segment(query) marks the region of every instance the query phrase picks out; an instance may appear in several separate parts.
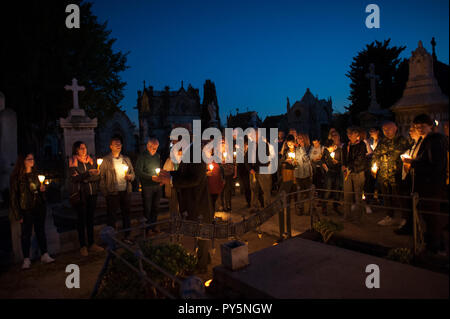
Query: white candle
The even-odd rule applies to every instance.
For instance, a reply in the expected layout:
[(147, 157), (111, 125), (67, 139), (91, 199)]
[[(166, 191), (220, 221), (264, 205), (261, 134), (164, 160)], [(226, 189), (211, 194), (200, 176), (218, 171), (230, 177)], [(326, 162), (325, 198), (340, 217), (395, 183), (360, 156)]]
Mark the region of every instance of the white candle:
[(126, 175), (128, 171), (128, 167), (125, 163), (124, 165), (123, 163), (122, 168), (125, 176)]
[(45, 176), (43, 175), (38, 175), (38, 178), (41, 184), (45, 181)]
[(403, 159), (409, 159), (412, 157), (410, 155), (405, 153), (406, 154), (402, 154), (399, 156)]
[(377, 164), (375, 163), (374, 163), (371, 169), (373, 173), (375, 173), (376, 174), (378, 170)]

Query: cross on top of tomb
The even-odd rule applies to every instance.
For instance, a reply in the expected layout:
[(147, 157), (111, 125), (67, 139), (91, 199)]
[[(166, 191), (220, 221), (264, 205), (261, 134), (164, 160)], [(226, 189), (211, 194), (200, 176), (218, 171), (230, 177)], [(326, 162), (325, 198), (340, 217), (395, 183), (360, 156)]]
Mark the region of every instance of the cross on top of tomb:
[(78, 86), (77, 80), (74, 77), (72, 80), (72, 84), (71, 86), (67, 85), (64, 88), (67, 90), (71, 90), (73, 93), (73, 108), (75, 109), (79, 109), (78, 98), (78, 92), (80, 91), (84, 91), (86, 87), (82, 86)]

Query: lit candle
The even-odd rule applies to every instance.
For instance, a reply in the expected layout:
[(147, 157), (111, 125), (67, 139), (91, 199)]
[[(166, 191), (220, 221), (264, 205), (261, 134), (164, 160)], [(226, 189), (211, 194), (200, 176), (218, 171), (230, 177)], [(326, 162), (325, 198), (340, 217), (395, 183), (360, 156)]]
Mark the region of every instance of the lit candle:
[(98, 160), (97, 158), (97, 163), (98, 167), (100, 167), (101, 163), (102, 165), (103, 159), (99, 158)]
[(365, 200), (366, 198), (364, 192), (362, 194), (362, 200)]
[(293, 152), (289, 152), (288, 155), (289, 158), (291, 159), (295, 159), (295, 153)]
[(45, 184), (48, 185), (49, 185), (49, 180), (45, 180)]
[(227, 152), (224, 152), (223, 154), (224, 158), (227, 158)]
[(41, 184), (44, 182), (45, 178), (45, 176), (43, 175), (38, 175), (38, 178)]
[(160, 170), (160, 168), (157, 168), (155, 169), (157, 176), (159, 176)]
[(434, 122), (436, 127), (437, 125), (438, 127), (439, 123), (436, 119)]
[(128, 171), (128, 167), (125, 163), (124, 165), (123, 163), (122, 168), (125, 176), (126, 175)]
[(409, 154), (405, 153), (400, 155), (401, 159), (410, 159), (411, 157)]
[(239, 187), (240, 185), (237, 181), (235, 185), (237, 187)]
[(335, 152), (334, 151), (330, 153), (330, 156), (333, 160), (335, 157)]
[(213, 164), (209, 164), (209, 170), (212, 171), (214, 167), (214, 165)]
[(377, 173), (378, 169), (377, 165), (375, 162), (372, 166), (371, 170), (375, 175)]
[(235, 150), (233, 153), (233, 154), (235, 158), (237, 154)]

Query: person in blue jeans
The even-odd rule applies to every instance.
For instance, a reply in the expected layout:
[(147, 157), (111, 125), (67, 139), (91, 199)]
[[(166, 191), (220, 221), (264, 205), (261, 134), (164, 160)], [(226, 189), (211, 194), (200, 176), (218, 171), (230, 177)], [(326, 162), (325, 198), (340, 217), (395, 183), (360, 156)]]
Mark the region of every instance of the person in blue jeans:
[[(152, 137), (147, 140), (146, 150), (138, 157), (136, 165), (136, 174), (141, 182), (143, 203), (144, 207), (144, 216), (149, 224), (157, 222), (159, 211), (160, 200), (162, 196), (162, 189), (159, 183), (153, 181), (151, 176), (157, 176), (161, 167), (160, 155), (157, 152), (159, 145), (158, 138)], [(150, 226), (146, 231), (152, 231), (155, 233), (159, 233), (159, 227), (155, 226)]]

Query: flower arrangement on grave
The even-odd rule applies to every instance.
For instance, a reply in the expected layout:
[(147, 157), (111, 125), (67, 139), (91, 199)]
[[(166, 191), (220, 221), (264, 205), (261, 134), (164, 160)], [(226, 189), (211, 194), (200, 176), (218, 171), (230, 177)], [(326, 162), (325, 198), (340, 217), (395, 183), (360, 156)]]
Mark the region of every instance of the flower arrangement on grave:
[(337, 223), (329, 219), (324, 219), (319, 221), (318, 221), (313, 224), (313, 229), (321, 234), (324, 243), (327, 243), (334, 233), (341, 231), (344, 227), (341, 223)]
[[(162, 294), (149, 284), (143, 282), (137, 273), (135, 272), (122, 261), (115, 258), (104, 276), (96, 298), (105, 299), (128, 299), (165, 298)], [(182, 245), (178, 244), (164, 243), (155, 245), (150, 241), (146, 241), (139, 244), (143, 256), (144, 256), (169, 273), (183, 280), (184, 278), (193, 274), (197, 264), (197, 257), (192, 254), (187, 252)], [(179, 291), (178, 285), (171, 279), (166, 276), (146, 262), (142, 262), (145, 273), (149, 278), (167, 291), (176, 296)], [(125, 251), (120, 256), (133, 266), (139, 269), (139, 264), (137, 256), (129, 251)]]
[(387, 257), (388, 259), (402, 263), (406, 264), (410, 264), (412, 260), (413, 256), (411, 250), (407, 248), (394, 248), (390, 250), (389, 251)]

